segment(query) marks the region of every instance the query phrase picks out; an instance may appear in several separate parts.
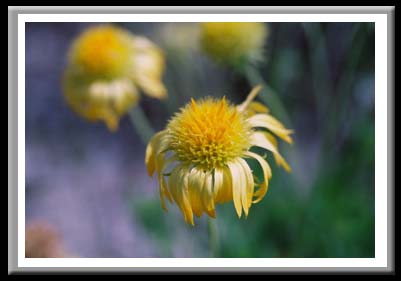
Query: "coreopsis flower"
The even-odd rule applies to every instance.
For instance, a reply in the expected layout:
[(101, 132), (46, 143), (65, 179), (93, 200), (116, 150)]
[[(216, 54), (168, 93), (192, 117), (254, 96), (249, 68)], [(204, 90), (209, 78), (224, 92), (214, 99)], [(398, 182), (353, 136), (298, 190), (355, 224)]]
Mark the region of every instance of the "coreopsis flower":
[(203, 49), (211, 58), (220, 63), (238, 66), (248, 62), (254, 62), (260, 60), (263, 54), (263, 47), (269, 32), (267, 27), (264, 23), (254, 22), (206, 22), (201, 24), (201, 44)]
[(165, 65), (163, 53), (157, 46), (144, 37), (136, 36), (124, 30), (111, 25), (101, 25), (88, 28), (75, 40), (70, 49), (67, 69), (64, 76), (64, 94), (69, 105), (81, 116), (91, 121), (99, 120), (104, 121), (108, 128), (113, 131), (117, 129), (120, 118), (138, 103), (139, 97), (139, 89), (149, 96), (160, 99), (166, 97), (167, 93), (161, 79)]
[[(260, 201), (265, 196), (272, 173), (270, 166), (265, 157), (256, 153), (254, 147), (258, 147), (271, 152), (279, 165), (290, 171), (290, 167), (279, 152), (275, 135), (287, 142), (292, 143), (290, 135), (292, 131), (285, 128), (283, 124), (273, 117), (263, 104), (252, 101), (262, 87), (256, 87), (244, 102), (238, 106), (231, 105), (225, 98), (220, 99), (206, 98), (199, 101), (192, 100), (185, 106), (170, 120), (165, 129), (154, 135), (147, 146), (145, 162), (150, 176), (156, 172), (159, 181), (161, 204), (166, 209), (165, 198), (176, 203), (182, 212), (187, 223), (194, 224), (193, 213), (199, 218), (204, 212), (210, 216), (215, 218), (215, 204), (233, 201), (238, 217), (244, 212), (247, 217), (251, 205)], [(263, 178), (257, 179), (249, 165), (249, 161), (256, 161), (263, 172)]]
[(25, 231), (25, 258), (56, 258), (67, 257), (67, 256), (63, 248), (62, 242), (60, 237), (56, 230), (52, 226), (44, 222), (39, 221), (28, 224)]

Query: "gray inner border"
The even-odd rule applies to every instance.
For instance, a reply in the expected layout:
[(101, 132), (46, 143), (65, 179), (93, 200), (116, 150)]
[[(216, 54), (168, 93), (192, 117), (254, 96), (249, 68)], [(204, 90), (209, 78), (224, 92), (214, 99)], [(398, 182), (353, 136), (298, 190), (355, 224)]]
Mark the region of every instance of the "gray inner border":
[[(208, 7), (204, 6), (176, 7), (148, 7), (144, 6), (138, 7), (127, 6), (107, 7), (24, 7), (8, 6), (8, 13), (8, 153), (8, 274), (24, 274), (38, 272), (52, 272), (56, 273), (79, 272), (119, 272), (123, 273), (146, 272), (150, 273), (173, 272), (190, 272), (195, 273), (218, 272), (262, 272), (266, 273), (289, 272), (293, 273), (322, 272), (363, 272), (390, 273), (395, 271), (394, 258), (394, 184), (393, 180), (394, 172), (394, 131), (394, 44), (394, 17), (395, 7), (391, 6), (336, 7), (291, 7), (269, 6), (235, 7)], [(338, 13), (345, 14), (387, 14), (388, 42), (387, 58), (388, 64), (387, 91), (388, 105), (387, 121), (388, 133), (387, 154), (388, 158), (387, 183), (388, 246), (387, 244), (388, 262), (387, 267), (357, 268), (359, 267), (347, 268), (310, 267), (306, 268), (295, 267), (277, 268), (226, 268), (222, 267), (216, 268), (199, 267), (187, 268), (174, 267), (168, 268), (157, 267), (151, 268), (117, 268), (113, 267), (107, 268), (71, 268), (48, 268), (44, 267), (36, 268), (26, 268), (18, 267), (17, 260), (18, 247), (17, 243), (18, 215), (17, 201), (18, 195), (17, 189), (18, 183), (17, 147), (18, 143), (17, 127), (18, 123), (17, 99), (18, 87), (18, 71), (17, 67), (18, 57), (17, 48), (18, 44), (17, 37), (18, 28), (17, 24), (18, 14), (28, 14), (59, 14), (72, 13), (77, 14), (88, 13), (119, 14), (135, 14), (152, 13), (167, 14), (171, 13), (184, 14), (190, 13), (199, 14), (205, 13), (216, 14), (228, 14), (232, 13), (243, 14), (274, 14), (278, 13), (297, 14), (334, 14)]]

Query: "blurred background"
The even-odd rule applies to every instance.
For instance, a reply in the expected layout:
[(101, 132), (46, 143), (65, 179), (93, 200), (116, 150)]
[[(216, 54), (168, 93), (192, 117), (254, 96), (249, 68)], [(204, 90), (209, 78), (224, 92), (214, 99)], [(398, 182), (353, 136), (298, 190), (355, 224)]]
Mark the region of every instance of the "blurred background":
[[(217, 256), (222, 257), (270, 257), (275, 258), (374, 257), (374, 23), (268, 23), (270, 33), (266, 43), (264, 62), (259, 66), (260, 72), (271, 88), (275, 90), (288, 114), (288, 120), (282, 119), (286, 126), (295, 130), (293, 146), (283, 145), (279, 147), (294, 171), (288, 175), (273, 164), (273, 176), (267, 195), (260, 203), (253, 205), (247, 219), (238, 219), (232, 202), (217, 207), (218, 247)], [(70, 256), (81, 257), (209, 257), (207, 218), (197, 219), (195, 227), (186, 225), (176, 205), (169, 205), (169, 213), (163, 212), (160, 205), (157, 180), (147, 176), (144, 160), (145, 145), (127, 117), (122, 118), (118, 132), (110, 133), (102, 122), (90, 123), (76, 115), (65, 103), (61, 87), (61, 79), (66, 65), (68, 49), (74, 38), (93, 23), (26, 23), (26, 227), (43, 225), (29, 237), (42, 237), (51, 233), (54, 247)], [(194, 23), (116, 23), (136, 34), (145, 36), (162, 48), (165, 54), (167, 65), (163, 80), (169, 92), (169, 98), (163, 102), (143, 95), (139, 104), (155, 130), (162, 130), (170, 116), (193, 97), (197, 98), (209, 95), (218, 97), (227, 96), (233, 103), (239, 103), (246, 97), (253, 85), (236, 71), (215, 63), (202, 53), (199, 46), (199, 26)], [(284, 117), (271, 108), (272, 113), (280, 119)]]

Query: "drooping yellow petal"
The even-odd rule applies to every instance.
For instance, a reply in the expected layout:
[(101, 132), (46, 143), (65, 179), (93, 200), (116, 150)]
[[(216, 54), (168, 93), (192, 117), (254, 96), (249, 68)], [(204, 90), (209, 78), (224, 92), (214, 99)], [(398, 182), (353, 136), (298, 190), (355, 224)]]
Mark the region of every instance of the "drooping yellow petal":
[(135, 52), (133, 60), (134, 67), (133, 68), (133, 78), (137, 85), (139, 85), (143, 90), (145, 94), (152, 97), (161, 99), (167, 97), (167, 91), (162, 82), (162, 75), (165, 66), (164, 57), (161, 50), (155, 45), (144, 37), (136, 36), (134, 40)]
[(204, 209), (201, 197), (202, 192), (204, 185), (205, 179), (203, 171), (199, 169), (195, 168), (193, 168), (190, 172), (189, 176), (188, 177), (188, 187), (189, 197), (193, 212), (194, 212), (197, 217), (200, 217), (202, 214)]
[(223, 188), (224, 182), (224, 173), (222, 168), (218, 167), (216, 167), (214, 171), (214, 185), (213, 187), (214, 199), (216, 202), (220, 202), (224, 192)]
[(221, 167), (223, 168), (217, 168), (216, 167), (214, 177), (215, 175), (214, 188), (215, 202), (218, 203), (224, 203), (233, 200), (233, 198), (232, 183), (230, 170), (226, 167)]
[(270, 177), (271, 179), (272, 174), (271, 169), (267, 161), (257, 154), (250, 151), (245, 152), (245, 156), (246, 155), (258, 161), (258, 162), (262, 169), (263, 173), (264, 179), (262, 183), (260, 183), (259, 188), (253, 195), (257, 197), (256, 198), (253, 202), (254, 203), (258, 203), (264, 197), (268, 190), (268, 185)]
[(158, 179), (160, 184), (159, 189), (159, 195), (161, 202), (161, 203), (163, 210), (167, 211), (167, 208), (164, 197), (166, 196), (166, 190), (168, 193), (166, 186), (165, 178), (163, 176), (159, 176)]
[(224, 177), (223, 182), (223, 194), (221, 200), (222, 203), (227, 202), (233, 200), (232, 181), (232, 179), (231, 174), (229, 169), (225, 167), (224, 169), (223, 167), (223, 175)]
[[(268, 132), (263, 132), (264, 134), (267, 138), (272, 144), (276, 149), (278, 152), (278, 144), (277, 140), (273, 135)], [(273, 154), (274, 158), (276, 162), (276, 163), (280, 163), (282, 160), (279, 158), (278, 154), (274, 153)], [(289, 166), (287, 164), (288, 168), (287, 166), (286, 170), (289, 171), (291, 170)]]
[(251, 144), (255, 146), (261, 147), (268, 150), (272, 152), (275, 157), (277, 164), (283, 166), (284, 169), (289, 172), (291, 169), (285, 160), (278, 151), (276, 147), (273, 145), (269, 139), (268, 135), (266, 135), (266, 132), (259, 131), (255, 131), (251, 136)]
[(206, 171), (205, 175), (205, 179), (204, 186), (202, 192), (202, 198), (204, 207), (207, 214), (212, 217), (215, 217), (215, 209), (213, 192), (212, 187), (212, 180), (213, 178), (211, 173)]
[(149, 142), (146, 148), (145, 155), (145, 163), (147, 167), (148, 175), (152, 176), (155, 170), (156, 164), (156, 155), (158, 150), (160, 146), (160, 141), (162, 137), (167, 132), (163, 131), (160, 131), (153, 136)]
[(289, 135), (293, 133), (293, 131), (285, 128), (284, 125), (272, 116), (268, 114), (256, 114), (247, 119), (247, 120), (251, 125), (253, 127), (260, 127), (268, 129), (288, 143), (292, 143), (292, 139)]
[(185, 221), (190, 224), (194, 226), (193, 214), (191, 206), (189, 199), (188, 187), (188, 183), (189, 167), (184, 165), (177, 165), (173, 170), (169, 179), (168, 185), (174, 200), (183, 213)]
[(232, 180), (233, 198), (234, 204), (238, 217), (240, 218), (242, 214), (242, 208), (247, 206), (246, 205), (246, 201), (244, 202), (244, 198), (243, 194), (244, 192), (246, 198), (246, 191), (244, 191), (246, 188), (246, 180), (243, 168), (242, 167), (238, 162), (239, 161), (233, 160), (235, 161), (230, 162), (227, 164), (231, 173)]
[(93, 118), (94, 120), (99, 119), (104, 121), (107, 127), (111, 132), (115, 132), (117, 130), (119, 121), (119, 117), (111, 110), (104, 110), (100, 118)]
[(254, 191), (254, 181), (252, 172), (248, 164), (244, 159), (240, 158), (237, 160), (240, 166), (242, 167), (245, 178), (245, 186), (243, 186), (242, 193), (242, 199), (244, 211), (245, 215), (248, 216), (248, 212), (250, 207), (252, 203), (252, 199)]
[(167, 197), (167, 199), (171, 202), (172, 202), (172, 198), (170, 193), (167, 187), (164, 177), (164, 168), (165, 168), (174, 161), (177, 159), (174, 155), (167, 158), (165, 157), (165, 153), (161, 153), (156, 156), (156, 169), (160, 186), (160, 192)]

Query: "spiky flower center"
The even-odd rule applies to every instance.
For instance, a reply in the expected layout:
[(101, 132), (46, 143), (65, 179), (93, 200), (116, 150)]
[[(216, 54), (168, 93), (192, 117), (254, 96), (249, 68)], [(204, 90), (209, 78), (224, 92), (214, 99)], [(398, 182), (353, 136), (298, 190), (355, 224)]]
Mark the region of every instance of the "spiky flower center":
[(243, 156), (243, 152), (249, 149), (250, 144), (249, 139), (252, 130), (242, 113), (238, 111), (236, 107), (231, 105), (226, 102), (225, 98), (218, 100), (210, 98), (195, 102), (193, 99), (190, 104), (186, 105), (169, 123), (167, 127), (170, 137), (170, 147), (175, 153), (179, 161), (209, 170), (224, 165), (234, 158)]
[(123, 73), (127, 68), (130, 56), (133, 50), (131, 42), (130, 35), (123, 31), (112, 26), (104, 25), (88, 29), (76, 40), (71, 55), (72, 62), (83, 71), (87, 75), (93, 75), (107, 78), (117, 76)]

